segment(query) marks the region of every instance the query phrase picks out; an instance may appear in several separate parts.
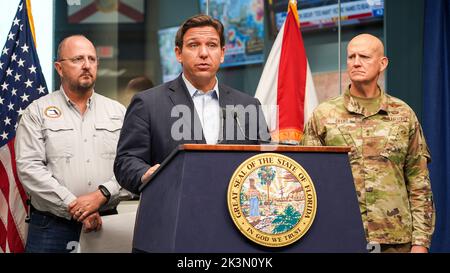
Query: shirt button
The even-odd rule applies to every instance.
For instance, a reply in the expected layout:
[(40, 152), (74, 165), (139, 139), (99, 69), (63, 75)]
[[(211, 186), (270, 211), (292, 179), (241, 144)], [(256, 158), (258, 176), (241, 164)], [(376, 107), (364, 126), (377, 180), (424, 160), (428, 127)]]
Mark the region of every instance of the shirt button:
[(90, 180), (88, 183), (88, 186), (91, 186), (92, 184), (92, 182)]
[(84, 139), (85, 144), (87, 141), (87, 139)]
[(90, 159), (87, 159), (86, 162), (89, 163), (90, 163)]

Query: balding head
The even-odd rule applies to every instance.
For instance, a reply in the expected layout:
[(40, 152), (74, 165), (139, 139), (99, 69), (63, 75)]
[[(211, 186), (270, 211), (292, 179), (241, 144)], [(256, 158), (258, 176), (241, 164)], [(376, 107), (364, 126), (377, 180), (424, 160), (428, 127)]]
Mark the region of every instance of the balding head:
[(361, 34), (356, 36), (349, 42), (348, 47), (356, 45), (361, 45), (368, 49), (372, 50), (373, 52), (379, 56), (383, 57), (384, 55), (384, 46), (382, 41), (377, 37), (370, 34)]
[(388, 60), (384, 54), (384, 47), (382, 41), (373, 35), (367, 34), (362, 34), (353, 38), (349, 43), (347, 49), (347, 71), (351, 81), (352, 81), (352, 85), (365, 85), (376, 86), (379, 76), (386, 68), (388, 64)]
[(77, 35), (72, 35), (65, 38), (61, 41), (58, 47), (57, 52), (57, 60), (61, 60), (63, 51), (67, 45), (68, 44), (70, 44), (70, 41), (75, 40), (79, 40), (79, 39), (88, 41), (92, 46), (94, 48), (95, 48), (91, 41), (86, 37), (85, 36), (80, 34), (75, 34)]
[(55, 68), (61, 79), (61, 83), (65, 91), (70, 92), (74, 92), (88, 94), (92, 91), (96, 81), (98, 61), (95, 47), (91, 41), (82, 35), (73, 35), (62, 40), (58, 47), (57, 60), (55, 63)]

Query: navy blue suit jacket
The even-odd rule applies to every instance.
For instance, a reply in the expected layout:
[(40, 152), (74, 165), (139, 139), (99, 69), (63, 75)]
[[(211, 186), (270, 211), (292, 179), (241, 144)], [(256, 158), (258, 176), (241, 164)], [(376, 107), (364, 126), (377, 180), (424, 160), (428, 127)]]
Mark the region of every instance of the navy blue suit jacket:
[[(191, 143), (206, 144), (201, 128), (201, 124), (195, 109), (193, 101), (181, 76), (176, 79), (148, 90), (139, 93), (134, 96), (126, 113), (118, 144), (114, 167), (115, 176), (121, 186), (134, 193), (138, 193), (142, 175), (152, 166), (161, 163), (179, 144)], [(236, 106), (241, 105), (245, 107), (254, 104), (259, 111), (257, 130), (257, 136), (252, 138), (246, 133), (255, 126), (250, 126), (249, 120), (244, 118), (243, 122), (236, 122), (236, 115), (226, 115), (233, 125), (233, 134), (227, 134), (224, 128), (229, 126), (222, 126), (223, 136), (232, 135), (219, 143), (226, 144), (258, 144), (263, 140), (270, 140), (266, 123), (258, 100), (244, 93), (219, 83), (219, 105), (223, 110), (228, 105)], [(172, 134), (173, 126), (175, 122), (189, 124), (185, 129), (191, 132), (189, 139), (173, 139)], [(183, 115), (183, 121), (179, 116), (171, 117), (172, 109), (177, 110), (189, 109), (193, 115)], [(195, 133), (193, 124), (200, 124), (200, 132)], [(229, 120), (222, 120), (223, 124), (231, 124)]]

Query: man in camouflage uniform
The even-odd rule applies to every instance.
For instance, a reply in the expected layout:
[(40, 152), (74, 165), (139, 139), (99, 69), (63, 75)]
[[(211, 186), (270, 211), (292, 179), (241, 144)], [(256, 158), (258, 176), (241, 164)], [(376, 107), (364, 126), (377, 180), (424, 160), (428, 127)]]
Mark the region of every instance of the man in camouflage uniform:
[(384, 48), (382, 42), (372, 35), (362, 34), (351, 40), (347, 49), (347, 68), (351, 84), (344, 94), (321, 104), (315, 110), (312, 117), (306, 125), (302, 144), (313, 146), (351, 146), (349, 156), (361, 213), (367, 240), (371, 243), (380, 243), (381, 251), (412, 252), (428, 252), (432, 234), (434, 230), (434, 213), (431, 189), (427, 164), (431, 158), (418, 120), (412, 109), (404, 102), (385, 93), (377, 84), (379, 76), (387, 67), (389, 61), (384, 55)]

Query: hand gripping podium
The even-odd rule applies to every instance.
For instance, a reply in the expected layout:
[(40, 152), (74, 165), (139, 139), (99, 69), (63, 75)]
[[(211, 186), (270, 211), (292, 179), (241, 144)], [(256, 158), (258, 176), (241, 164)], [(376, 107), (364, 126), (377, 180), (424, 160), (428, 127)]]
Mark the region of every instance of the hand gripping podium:
[[(133, 242), (133, 252), (179, 253), (246, 253), (283, 252), (299, 253), (310, 252), (366, 252), (367, 245), (347, 153), (351, 150), (346, 147), (318, 147), (251, 145), (212, 145), (184, 144), (172, 152), (153, 175), (149, 183), (142, 185), (140, 204), (137, 212)], [(306, 234), (295, 242), (287, 246), (274, 248), (259, 245), (250, 240), (240, 232), (233, 221), (228, 210), (227, 193), (230, 180), (237, 168), (250, 157), (264, 153), (274, 153), (286, 156), (294, 160), (302, 166), (313, 182), (317, 198), (317, 208), (314, 220)]]

